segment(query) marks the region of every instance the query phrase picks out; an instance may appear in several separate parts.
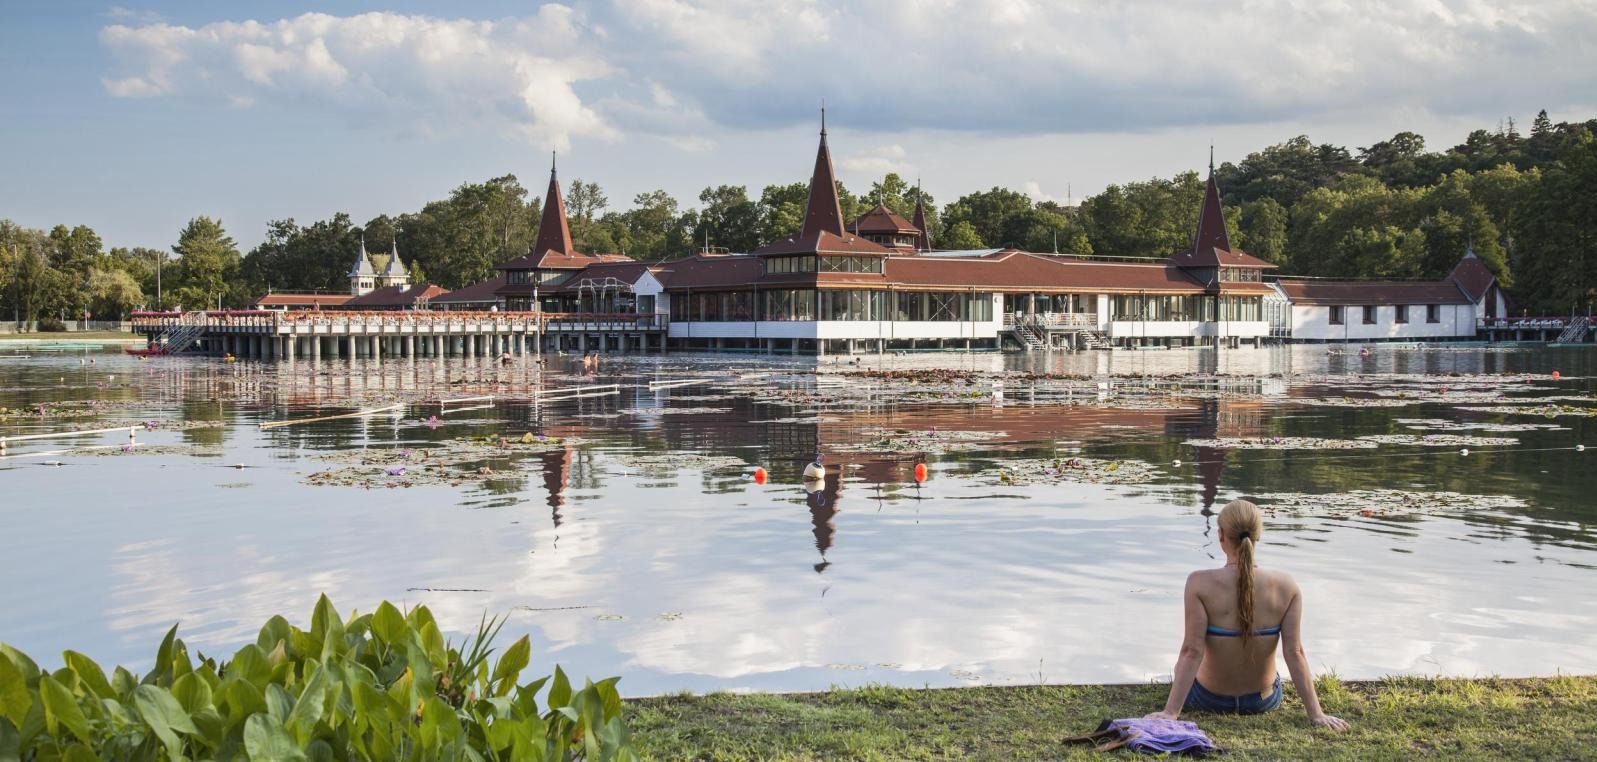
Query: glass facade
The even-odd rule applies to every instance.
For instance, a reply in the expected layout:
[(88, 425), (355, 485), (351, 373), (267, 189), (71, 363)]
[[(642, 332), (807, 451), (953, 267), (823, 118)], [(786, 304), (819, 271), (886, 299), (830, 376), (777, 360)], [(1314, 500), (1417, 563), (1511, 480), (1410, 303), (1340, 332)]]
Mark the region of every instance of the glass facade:
[(879, 321), (890, 320), (913, 321), (991, 321), (993, 316), (993, 296), (989, 293), (947, 292), (894, 292), (859, 289), (775, 289), (758, 292), (740, 291), (672, 294), (671, 317), (673, 321), (742, 321), (758, 319), (769, 321)]
[(1167, 322), (1260, 321), (1264, 320), (1262, 297), (1219, 297), (1217, 313), (1215, 298), (1201, 295), (1116, 295), (1111, 298), (1111, 318), (1120, 321), (1148, 321)]
[(1262, 279), (1262, 270), (1258, 268), (1248, 268), (1224, 267), (1220, 269), (1222, 282), (1260, 282)]
[(834, 256), (828, 255), (820, 257), (819, 272), (870, 273), (883, 273), (883, 259), (879, 257), (847, 256)]
[(772, 256), (764, 258), (764, 269), (767, 274), (807, 273), (816, 271), (816, 257), (812, 255), (801, 255), (799, 256)]

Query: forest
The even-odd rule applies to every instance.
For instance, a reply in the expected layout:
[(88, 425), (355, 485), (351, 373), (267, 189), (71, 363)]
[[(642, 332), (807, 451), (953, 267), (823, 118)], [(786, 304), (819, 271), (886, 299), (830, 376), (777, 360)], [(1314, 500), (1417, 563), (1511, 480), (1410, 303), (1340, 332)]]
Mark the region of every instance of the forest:
[[(1542, 110), (1525, 133), (1512, 121), (1471, 132), (1461, 145), (1430, 152), (1421, 136), (1408, 131), (1357, 150), (1296, 137), (1215, 168), (1233, 245), (1280, 266), (1279, 273), (1353, 279), (1442, 277), (1470, 246), (1509, 287), (1521, 310), (1533, 315), (1589, 313), (1597, 296), (1597, 120), (1553, 123)], [(242, 253), (220, 220), (201, 215), (189, 220), (170, 247), (110, 247), (89, 226), (60, 224), (45, 232), (0, 219), (0, 315), (19, 320), (115, 319), (136, 308), (243, 307), (268, 290), (347, 292), (347, 272), (363, 240), (372, 251), (396, 247), (418, 281), (454, 289), (491, 276), (494, 264), (528, 253), (542, 203), (512, 174), (460, 186), (418, 210), (357, 222), (344, 212), (305, 225), (290, 219), (269, 221), (262, 244)], [(1163, 258), (1190, 246), (1205, 179), (1194, 171), (1112, 186), (1069, 207), (1001, 187), (971, 192), (941, 206), (924, 196), (933, 247), (941, 249), (1017, 248), (1082, 256)], [(808, 193), (807, 180), (767, 186), (754, 196), (745, 185), (706, 187), (691, 208), (661, 189), (636, 195), (627, 209), (614, 208), (600, 184), (577, 178), (564, 189), (570, 224), (578, 250), (652, 260), (685, 257), (705, 248), (741, 252), (798, 231)], [(846, 219), (856, 217), (879, 201), (909, 218), (917, 190), (891, 172), (858, 193), (840, 187)]]

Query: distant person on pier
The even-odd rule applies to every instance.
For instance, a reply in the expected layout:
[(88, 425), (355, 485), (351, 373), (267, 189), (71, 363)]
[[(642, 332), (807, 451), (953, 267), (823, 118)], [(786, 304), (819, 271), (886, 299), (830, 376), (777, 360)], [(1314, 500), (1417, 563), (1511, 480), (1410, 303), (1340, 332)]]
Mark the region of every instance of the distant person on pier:
[(1160, 719), (1177, 719), (1184, 708), (1217, 713), (1254, 714), (1278, 709), (1283, 699), (1282, 682), (1276, 668), (1276, 653), (1278, 645), (1312, 725), (1339, 731), (1346, 730), (1348, 723), (1321, 710), (1302, 639), (1301, 626), (1303, 599), (1296, 583), (1287, 572), (1261, 569), (1254, 565), (1255, 548), (1263, 532), (1262, 516), (1256, 504), (1238, 499), (1223, 507), (1218, 520), (1220, 544), (1227, 561), (1223, 568), (1194, 571), (1186, 581), (1184, 596), (1184, 635), (1165, 709), (1147, 716)]

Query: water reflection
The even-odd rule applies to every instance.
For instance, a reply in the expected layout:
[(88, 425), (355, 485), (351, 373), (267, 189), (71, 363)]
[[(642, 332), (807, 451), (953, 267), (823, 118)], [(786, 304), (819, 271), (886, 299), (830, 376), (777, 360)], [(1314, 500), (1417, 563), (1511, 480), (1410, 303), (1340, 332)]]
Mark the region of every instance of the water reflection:
[[(1523, 674), (1597, 670), (1597, 603), (1582, 594), (1597, 563), (1593, 472), (1569, 445), (1592, 441), (1589, 419), (1558, 419), (1562, 428), (1513, 433), (1521, 446), (1470, 454), (1412, 447), (1341, 453), (1193, 448), (1185, 440), (1269, 436), (1347, 437), (1410, 432), (1395, 419), (1522, 420), (1426, 403), (1401, 408), (1300, 406), (1301, 397), (1330, 395), (1326, 380), (1353, 373), (1591, 372), (1589, 352), (1377, 351), (1367, 358), (1308, 347), (1218, 352), (1111, 352), (1029, 357), (986, 355), (882, 358), (866, 367), (1098, 374), (1092, 384), (1139, 385), (1173, 401), (1150, 410), (1049, 404), (1020, 382), (975, 405), (928, 404), (886, 394), (859, 405), (832, 365), (731, 357), (642, 358), (611, 363), (590, 378), (552, 358), (547, 368), (401, 361), (283, 365), (104, 358), (90, 369), (48, 359), (0, 365), (0, 407), (26, 409), (37, 402), (101, 403), (96, 417), (18, 417), (0, 421), (4, 432), (50, 431), (108, 417), (221, 425), (140, 432), (141, 443), (204, 446), (213, 456), (64, 457), (61, 469), (22, 459), (0, 461), (8, 533), (0, 638), (43, 656), (74, 646), (105, 660), (140, 663), (175, 619), (206, 652), (232, 649), (274, 612), (303, 616), (320, 591), (363, 611), (383, 599), (428, 603), (453, 631), (469, 630), (483, 611), (512, 612), (512, 626), (532, 633), (543, 658), (588, 675), (624, 674), (628, 693), (726, 688), (800, 689), (863, 681), (940, 685), (1036, 680), (1039, 660), (1052, 681), (1145, 680), (1162, 675), (1179, 629), (1181, 579), (1218, 558), (1211, 515), (1229, 499), (1268, 492), (1388, 488), (1521, 496), (1527, 507), (1429, 516), (1272, 519), (1262, 558), (1293, 570), (1316, 603), (1312, 652), (1346, 678), (1415, 672)], [(486, 457), (493, 478), (408, 489), (304, 486), (305, 475), (329, 467), (321, 456), (356, 449), (414, 448), (529, 432), (570, 439), (571, 444), (524, 457)], [(995, 486), (975, 479), (1001, 461), (1071, 455), (1150, 462), (1163, 474), (1144, 485)], [(883, 430), (919, 433), (1003, 432), (996, 438), (941, 454), (862, 445)], [(385, 405), (397, 399), (415, 403), (401, 413), (261, 430), (257, 423)], [(622, 383), (623, 395), (538, 403), (537, 387)], [(491, 406), (446, 412), (424, 400), (493, 393)], [(815, 451), (840, 467), (810, 489), (800, 476)], [(717, 384), (650, 390), (647, 380), (715, 376)], [(1549, 394), (1591, 394), (1591, 382), (1576, 378)], [(755, 465), (770, 471), (769, 485), (750, 481)], [(918, 462), (932, 465), (925, 484), (913, 477)]]

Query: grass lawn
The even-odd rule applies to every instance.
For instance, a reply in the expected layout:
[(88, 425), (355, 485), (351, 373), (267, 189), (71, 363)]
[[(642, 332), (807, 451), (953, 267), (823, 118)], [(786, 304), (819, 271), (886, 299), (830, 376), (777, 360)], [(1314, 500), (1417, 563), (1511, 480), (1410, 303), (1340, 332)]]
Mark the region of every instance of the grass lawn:
[(102, 331), (83, 331), (81, 332), (37, 332), (18, 334), (0, 334), (0, 342), (15, 341), (30, 342), (68, 342), (80, 340), (143, 340), (143, 335), (130, 332)]
[[(751, 694), (674, 695), (630, 701), (629, 724), (639, 751), (650, 760), (1012, 760), (1105, 759), (1085, 745), (1065, 746), (1058, 739), (1094, 730), (1102, 719), (1140, 716), (1161, 707), (1168, 689), (1164, 685), (1007, 687), (918, 690), (878, 687), (792, 695)], [(1389, 760), (1432, 759), (1597, 760), (1597, 676), (1540, 679), (1436, 679), (1396, 678), (1373, 682), (1345, 682), (1323, 677), (1318, 685), (1325, 710), (1353, 724), (1344, 735), (1311, 728), (1289, 684), (1281, 711), (1252, 717), (1183, 714), (1183, 719), (1195, 721), (1226, 751), (1225, 760)], [(1139, 756), (1122, 750), (1120, 758)]]

